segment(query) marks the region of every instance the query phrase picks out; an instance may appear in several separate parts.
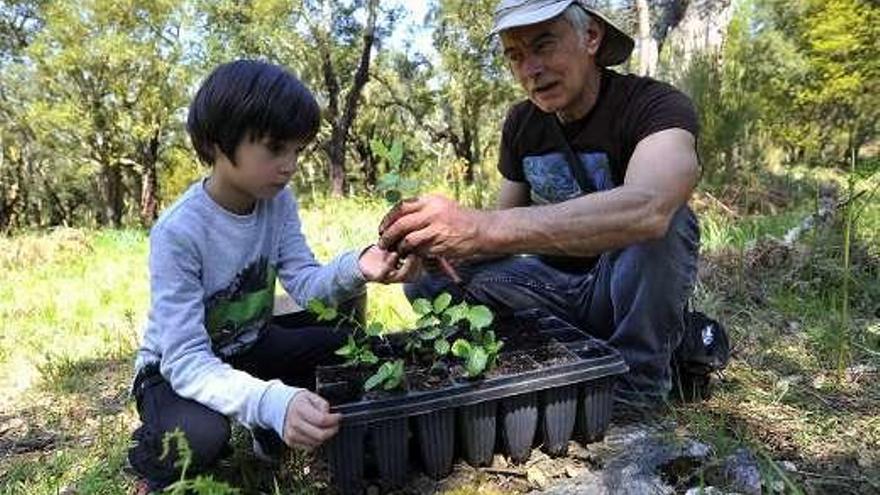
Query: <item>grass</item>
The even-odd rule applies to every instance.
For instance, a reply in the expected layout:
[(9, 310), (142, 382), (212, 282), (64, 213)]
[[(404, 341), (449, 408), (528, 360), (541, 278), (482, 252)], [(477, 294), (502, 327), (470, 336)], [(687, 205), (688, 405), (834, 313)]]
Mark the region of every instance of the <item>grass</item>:
[[(792, 251), (782, 250), (766, 236), (780, 237), (814, 207), (807, 187), (801, 197), (794, 197), (774, 215), (740, 213), (736, 216), (707, 202), (701, 209), (704, 262), (696, 305), (722, 320), (734, 338), (735, 356), (718, 391), (710, 401), (674, 408), (679, 424), (723, 454), (745, 445), (758, 456), (768, 491), (775, 486), (792, 493), (870, 493), (880, 491), (880, 351), (880, 205), (869, 204), (856, 225), (851, 271), (852, 366), (840, 377), (831, 358), (839, 325), (842, 239), (838, 225), (808, 236)], [(99, 231), (61, 229), (48, 232), (23, 233), (0, 241), (0, 377), (0, 494), (126, 493), (130, 480), (122, 471), (130, 432), (138, 422), (128, 395), (132, 359), (149, 300), (146, 269), (147, 235), (141, 230)], [(314, 198), (302, 200), (302, 217), (307, 238), (319, 259), (326, 260), (347, 249), (360, 249), (375, 240), (374, 228), (386, 208), (382, 201), (360, 198), (340, 199)], [(307, 456), (292, 455), (282, 471), (266, 472), (252, 457), (246, 436), (239, 430), (234, 435), (235, 454), (216, 474), (248, 493), (254, 492), (319, 493)], [(399, 286), (370, 286), (368, 317), (400, 329), (412, 323), (413, 316)], [(502, 493), (488, 479), (477, 485), (459, 487), (449, 494)], [(780, 467), (783, 461), (793, 461), (799, 472), (791, 473)]]

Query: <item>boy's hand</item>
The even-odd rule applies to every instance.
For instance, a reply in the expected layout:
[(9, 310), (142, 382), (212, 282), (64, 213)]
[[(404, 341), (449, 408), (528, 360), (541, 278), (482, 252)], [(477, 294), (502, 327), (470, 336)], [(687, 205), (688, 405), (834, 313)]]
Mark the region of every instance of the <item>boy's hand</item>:
[(378, 282), (386, 284), (404, 282), (413, 280), (420, 270), (421, 264), (419, 257), (413, 254), (402, 259), (397, 253), (384, 250), (373, 244), (362, 253), (359, 260), (359, 267), (366, 280), (370, 282)]
[(291, 447), (303, 447), (312, 448), (317, 447), (337, 433), (341, 416), (337, 413), (330, 413), (328, 402), (316, 394), (304, 389), (295, 395), (288, 405), (284, 427), (284, 442)]

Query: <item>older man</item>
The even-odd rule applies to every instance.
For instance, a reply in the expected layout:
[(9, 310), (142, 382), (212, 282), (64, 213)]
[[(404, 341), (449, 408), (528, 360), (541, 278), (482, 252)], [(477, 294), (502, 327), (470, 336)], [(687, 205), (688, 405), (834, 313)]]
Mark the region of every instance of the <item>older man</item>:
[(698, 223), (686, 204), (699, 177), (695, 146), (697, 119), (690, 100), (671, 86), (648, 78), (620, 74), (606, 67), (626, 61), (634, 43), (588, 0), (504, 0), (496, 7), (493, 34), (499, 34), (509, 69), (529, 98), (511, 108), (503, 127), (498, 167), (503, 177), (496, 211), (470, 210), (440, 196), (422, 197), (403, 205), (382, 227), (381, 244), (430, 256), (443, 256), (457, 264), (464, 281), (457, 286), (438, 274), (428, 274), (406, 290), (409, 297), (423, 297), (446, 291), (487, 304), (502, 312), (540, 306), (577, 324), (621, 350), (632, 371), (617, 385), (617, 400), (650, 405), (663, 400), (671, 386), (670, 357), (682, 335), (684, 306), (694, 287), (699, 242)]

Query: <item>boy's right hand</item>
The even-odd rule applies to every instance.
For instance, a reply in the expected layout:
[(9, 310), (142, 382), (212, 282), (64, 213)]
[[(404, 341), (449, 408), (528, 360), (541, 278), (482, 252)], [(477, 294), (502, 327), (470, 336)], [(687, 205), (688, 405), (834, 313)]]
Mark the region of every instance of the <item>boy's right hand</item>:
[(285, 419), (283, 439), (288, 446), (312, 448), (317, 447), (330, 438), (338, 431), (341, 415), (337, 413), (330, 413), (327, 401), (306, 389), (296, 394), (293, 399), (289, 402)]

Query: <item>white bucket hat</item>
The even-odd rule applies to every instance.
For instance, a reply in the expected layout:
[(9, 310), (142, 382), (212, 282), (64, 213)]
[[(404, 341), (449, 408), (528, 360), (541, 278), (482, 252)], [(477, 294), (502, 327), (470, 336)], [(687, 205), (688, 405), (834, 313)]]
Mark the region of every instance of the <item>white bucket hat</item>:
[(560, 15), (571, 5), (577, 5), (581, 7), (592, 16), (601, 20), (606, 26), (606, 32), (598, 53), (596, 59), (598, 65), (605, 66), (617, 65), (625, 61), (630, 55), (634, 46), (634, 40), (619, 28), (597, 9), (595, 0), (501, 0), (496, 7), (494, 13), (494, 25), (490, 35), (494, 35), (511, 28), (540, 23), (554, 18)]

